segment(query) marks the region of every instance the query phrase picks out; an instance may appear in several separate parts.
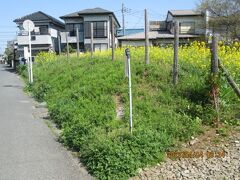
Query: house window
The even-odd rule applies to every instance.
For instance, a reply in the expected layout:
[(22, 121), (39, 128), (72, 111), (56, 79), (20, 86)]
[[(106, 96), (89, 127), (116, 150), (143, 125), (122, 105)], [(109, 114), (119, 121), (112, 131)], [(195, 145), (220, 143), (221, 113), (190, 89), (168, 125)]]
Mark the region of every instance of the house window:
[(179, 23), (180, 30), (180, 34), (195, 34), (195, 22), (183, 22)]
[(34, 31), (30, 32), (31, 37), (31, 41), (35, 41), (36, 39), (36, 35)]
[(82, 34), (83, 30), (83, 23), (78, 24), (74, 23), (76, 24), (68, 24), (66, 25), (66, 29), (69, 33), (70, 38), (71, 37), (75, 37), (76, 35), (76, 30), (78, 27), (79, 33), (80, 34)]
[(48, 35), (49, 34), (48, 27), (47, 25), (43, 25), (39, 26), (39, 29), (40, 35)]
[[(93, 37), (96, 38), (106, 38), (107, 36), (107, 22), (105, 21), (100, 21), (98, 22), (92, 22), (93, 24)], [(85, 22), (84, 26), (84, 30), (85, 38), (90, 38), (91, 36), (91, 22)]]

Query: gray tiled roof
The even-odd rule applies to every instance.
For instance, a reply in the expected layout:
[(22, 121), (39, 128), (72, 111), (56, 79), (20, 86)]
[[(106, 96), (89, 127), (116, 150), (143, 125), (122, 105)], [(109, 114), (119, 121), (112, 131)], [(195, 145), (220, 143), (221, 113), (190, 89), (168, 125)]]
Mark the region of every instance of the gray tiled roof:
[(168, 12), (174, 16), (193, 16), (202, 15), (202, 13), (198, 11), (194, 10), (168, 10), (170, 11)]
[(120, 28), (120, 24), (117, 19), (115, 15), (112, 11), (109, 11), (98, 7), (96, 8), (90, 9), (86, 9), (76, 12), (65, 15), (60, 17), (61, 19), (70, 18), (78, 17), (82, 15), (92, 15), (96, 14), (94, 15), (99, 14), (112, 14)]
[(43, 11), (37, 11), (39, 12), (35, 12), (31, 14), (24, 16), (20, 18), (15, 19), (13, 22), (18, 23), (24, 22), (23, 21), (28, 19), (34, 21), (32, 22), (44, 21), (51, 22), (63, 27), (64, 27), (64, 23), (57, 19), (47, 14), (42, 12)]
[(76, 12), (65, 15), (60, 17), (60, 18), (75, 17), (79, 17), (79, 15), (95, 14), (113, 14), (113, 12), (97, 7), (97, 8), (90, 9), (86, 9)]

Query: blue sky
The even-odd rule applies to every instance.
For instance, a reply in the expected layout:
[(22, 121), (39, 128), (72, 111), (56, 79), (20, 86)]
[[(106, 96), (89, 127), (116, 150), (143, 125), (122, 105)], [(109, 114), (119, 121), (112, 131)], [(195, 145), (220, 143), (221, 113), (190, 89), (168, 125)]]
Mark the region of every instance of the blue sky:
[(17, 18), (38, 11), (42, 11), (52, 16), (57, 18), (60, 16), (77, 11), (88, 8), (100, 7), (111, 11), (115, 12), (116, 15), (120, 23), (122, 22), (121, 11), (120, 11), (122, 3), (124, 3), (126, 7), (130, 9), (129, 13), (126, 14), (126, 28), (141, 28), (144, 24), (143, 11), (146, 7), (149, 12), (149, 20), (165, 20), (167, 11), (171, 9), (194, 9), (198, 0), (143, 0), (145, 1), (137, 0), (85, 0), (25, 0), (3, 0), (1, 3), (0, 18), (1, 16), (0, 27), (0, 53), (3, 52), (6, 45), (6, 41), (9, 40), (14, 39), (17, 30), (16, 25), (12, 21)]

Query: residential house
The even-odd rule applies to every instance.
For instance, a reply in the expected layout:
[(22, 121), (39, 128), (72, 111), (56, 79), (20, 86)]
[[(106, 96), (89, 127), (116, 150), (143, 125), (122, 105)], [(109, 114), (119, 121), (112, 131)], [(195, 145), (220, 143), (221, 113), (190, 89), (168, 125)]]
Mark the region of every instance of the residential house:
[(110, 11), (100, 8), (94, 8), (92, 9), (86, 9), (76, 12), (59, 17), (65, 21), (66, 33), (61, 33), (61, 42), (66, 45), (67, 41), (73, 48), (77, 48), (77, 36), (76, 32), (79, 31), (79, 46), (81, 51), (87, 51), (91, 49), (91, 23), (93, 23), (93, 46), (94, 50), (106, 50), (112, 47), (112, 43), (111, 39), (112, 39), (111, 27), (112, 18), (113, 20), (114, 27), (115, 46), (117, 46), (117, 40), (116, 36), (117, 34), (117, 30), (120, 26), (120, 25), (114, 13)]
[(26, 20), (30, 20), (34, 22), (35, 27), (33, 32), (31, 32), (32, 54), (34, 56), (41, 51), (50, 51), (59, 52), (59, 44), (58, 40), (60, 35), (60, 32), (64, 31), (65, 25), (59, 20), (51, 16), (40, 11), (33, 13), (14, 20), (14, 21), (18, 26), (20, 32), (19, 33), (17, 37), (17, 41), (18, 45), (17, 50), (19, 58), (20, 57), (24, 57), (24, 47), (28, 46), (29, 42), (28, 36), (28, 32), (23, 28), (23, 22)]
[[(149, 24), (149, 39), (150, 45), (162, 45), (169, 44), (173, 43), (174, 37), (174, 22), (177, 21), (179, 22), (179, 35), (180, 43), (188, 43), (189, 41), (198, 40), (202, 40), (208, 34), (208, 30), (206, 28), (206, 21), (207, 19), (205, 13), (199, 12), (192, 10), (172, 10), (168, 11), (167, 16), (165, 21), (150, 21)], [(119, 37), (119, 41), (120, 45), (124, 46), (128, 45), (139, 46), (144, 46), (145, 42), (145, 35), (144, 31), (139, 33), (123, 36), (124, 37)]]

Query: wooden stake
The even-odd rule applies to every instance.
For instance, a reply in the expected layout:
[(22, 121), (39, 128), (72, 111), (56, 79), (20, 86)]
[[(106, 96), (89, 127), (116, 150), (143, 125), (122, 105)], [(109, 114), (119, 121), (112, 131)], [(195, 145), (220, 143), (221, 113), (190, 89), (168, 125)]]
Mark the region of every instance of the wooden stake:
[(79, 30), (80, 29), (76, 28), (76, 32), (77, 44), (77, 57), (79, 58), (80, 49), (79, 46)]
[(94, 37), (93, 28), (93, 24), (92, 21), (90, 27), (91, 25), (91, 58), (93, 58), (93, 47), (94, 49), (93, 44), (93, 35)]
[(66, 36), (67, 50), (67, 58), (69, 58), (69, 49), (68, 36), (68, 32), (66, 32)]
[(148, 16), (147, 9), (145, 9), (145, 63), (147, 64), (151, 63), (149, 61), (149, 25)]
[(176, 85), (177, 85), (178, 81), (178, 56), (179, 40), (179, 23), (177, 20), (174, 24), (174, 55), (173, 70), (173, 84)]
[(214, 33), (212, 41), (212, 45), (211, 54), (212, 54), (211, 59), (211, 64), (212, 82), (212, 93), (213, 97), (214, 105), (216, 112), (217, 116), (215, 122), (216, 126), (219, 127), (220, 120), (219, 107), (219, 87), (216, 81), (218, 81), (219, 77), (218, 72), (219, 72), (218, 55), (218, 38)]
[(218, 68), (219, 70), (218, 66), (219, 68), (218, 63), (218, 38), (214, 33), (212, 41), (212, 51), (211, 66), (211, 73), (214, 75), (218, 75)]
[(112, 61), (116, 60), (115, 59), (115, 32), (114, 23), (114, 19), (112, 15), (111, 17), (111, 27), (112, 41)]
[(58, 38), (58, 43), (59, 55), (61, 54), (61, 37), (59, 33)]

